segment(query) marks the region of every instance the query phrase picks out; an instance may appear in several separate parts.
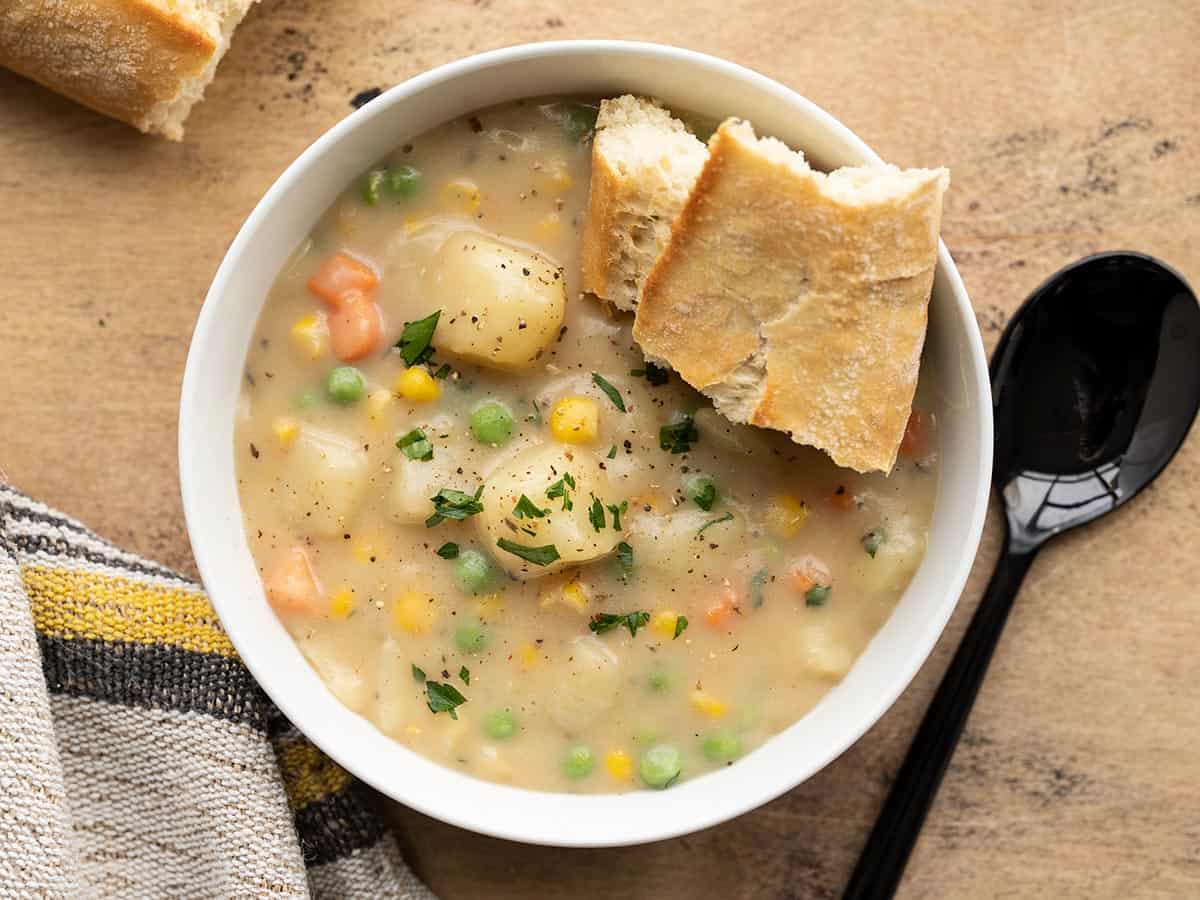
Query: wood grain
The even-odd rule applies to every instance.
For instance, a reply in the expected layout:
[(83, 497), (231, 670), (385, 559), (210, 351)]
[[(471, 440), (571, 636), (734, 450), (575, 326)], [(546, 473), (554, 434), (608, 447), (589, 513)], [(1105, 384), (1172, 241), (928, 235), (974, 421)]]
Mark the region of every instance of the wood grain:
[[(239, 224), (275, 176), (317, 135), (348, 112), (353, 95), (472, 52), (525, 41), (598, 36), (658, 40), (723, 55), (787, 83), (840, 117), (889, 159), (903, 165), (945, 164), (953, 171), (943, 235), (964, 273), (989, 350), (1018, 302), (1054, 269), (1085, 253), (1124, 247), (1154, 253), (1200, 284), (1200, 84), (1195, 77), (1200, 15), (1180, 2), (874, 3), (763, 2), (630, 3), (621, 10), (561, 2), (389, 2), (385, 0), (265, 0), (250, 16), (180, 146), (149, 139), (0, 71), (0, 470), (18, 486), (84, 519), (108, 537), (184, 571), (194, 572), (181, 517), (175, 458), (176, 405), (188, 338), (210, 277)], [(1161, 481), (1128, 509), (1045, 550), (1027, 583), (901, 891), (907, 899), (951, 897), (1171, 898), (1200, 895), (1200, 733), (1195, 686), (1200, 683), (1200, 554), (1200, 444), (1194, 437)], [(725, 897), (836, 897), (928, 698), (978, 596), (998, 547), (994, 515), (969, 588), (938, 650), (900, 701), (860, 743), (811, 781), (753, 814), (687, 838), (622, 850), (570, 851), (518, 846), (456, 830), (392, 805), (390, 814), (415, 866), (445, 898)]]

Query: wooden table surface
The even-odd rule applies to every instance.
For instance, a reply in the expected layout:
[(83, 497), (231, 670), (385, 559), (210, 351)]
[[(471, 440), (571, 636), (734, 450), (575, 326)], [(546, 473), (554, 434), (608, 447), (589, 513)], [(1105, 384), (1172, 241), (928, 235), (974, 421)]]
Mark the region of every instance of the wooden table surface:
[[(123, 544), (194, 575), (176, 486), (176, 406), (188, 339), (210, 278), (235, 230), (273, 179), (307, 144), (346, 113), (355, 94), (476, 51), (526, 41), (592, 36), (655, 40), (725, 56), (787, 83), (842, 119), (888, 159), (902, 165), (946, 164), (953, 171), (942, 233), (965, 277), (989, 351), (1017, 303), (1057, 267), (1090, 252), (1126, 247), (1157, 254), (1200, 285), (1200, 13), (1174, 0), (1127, 2), (882, 3), (744, 0), (632, 3), (617, 13), (559, 0), (403, 2), (392, 0), (264, 0), (246, 21), (180, 145), (147, 138), (0, 71), (0, 475)], [(1026, 585), (906, 876), (902, 897), (1200, 897), (1200, 552), (1200, 440), (1194, 436), (1165, 476), (1130, 508), (1045, 550)], [(491, 897), (836, 897), (920, 716), (977, 600), (998, 546), (994, 511), (968, 590), (938, 650), (900, 701), (864, 739), (811, 781), (754, 813), (689, 837), (639, 848), (578, 852), (519, 846), (457, 830), (395, 806), (390, 812), (411, 863), (444, 898)]]

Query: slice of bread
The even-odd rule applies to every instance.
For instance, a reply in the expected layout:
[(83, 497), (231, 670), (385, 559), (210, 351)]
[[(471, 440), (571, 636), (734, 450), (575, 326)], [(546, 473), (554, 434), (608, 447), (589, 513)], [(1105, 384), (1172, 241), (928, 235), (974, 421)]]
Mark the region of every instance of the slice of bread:
[(601, 102), (593, 144), (591, 184), (582, 245), (582, 288), (627, 311), (635, 308), (643, 282), (669, 238), (671, 226), (683, 206), (708, 154), (704, 144), (686, 129), (683, 123), (652, 101), (628, 95)]
[(14, 0), (0, 4), (0, 64), (98, 111), (128, 123), (144, 132), (160, 134), (174, 140), (182, 139), (184, 121), (214, 75), (218, 63), (228, 47), (233, 32), (255, 0)]
[(644, 284), (633, 333), (647, 356), (666, 362), (732, 420), (786, 431), (795, 441), (825, 450), (837, 464), (861, 471), (891, 471), (910, 411), (927, 323), (927, 308), (936, 261), (942, 197), (949, 180), (945, 169), (902, 171), (893, 166), (842, 169), (828, 175), (811, 170), (802, 156), (771, 138), (757, 138), (748, 123), (729, 120), (709, 140), (709, 158), (659, 260)]

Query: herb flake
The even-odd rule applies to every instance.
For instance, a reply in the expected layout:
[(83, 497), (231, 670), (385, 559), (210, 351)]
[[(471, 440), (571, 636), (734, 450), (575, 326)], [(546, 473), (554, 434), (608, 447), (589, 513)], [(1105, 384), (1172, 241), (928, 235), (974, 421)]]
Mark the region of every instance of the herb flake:
[(627, 511), (628, 505), (628, 501), (623, 501), (619, 504), (607, 504), (607, 508), (612, 517), (612, 526), (614, 530), (622, 530), (622, 528), (620, 516)]
[(569, 511), (573, 509), (573, 503), (568, 492), (576, 487), (576, 481), (570, 473), (565, 473), (562, 477), (548, 487), (545, 492), (545, 496), (549, 499), (562, 499), (562, 511)]
[(869, 531), (861, 537), (861, 542), (865, 551), (871, 558), (875, 557), (881, 545), (887, 542), (887, 533), (885, 529), (880, 526)]
[(547, 516), (548, 510), (537, 507), (526, 495), (522, 494), (513, 509), (513, 514), (517, 519), (534, 518), (541, 518)]
[(677, 616), (675, 623), (672, 640), (676, 639), (685, 631), (688, 626), (688, 619), (684, 616)]
[(831, 593), (832, 588), (828, 585), (815, 585), (805, 593), (805, 602), (807, 607), (821, 607), (825, 606)]
[(592, 502), (588, 512), (589, 521), (595, 531), (599, 532), (605, 527), (606, 523), (604, 512), (604, 506), (600, 500), (593, 495)]
[(415, 663), (411, 665), (412, 676), (416, 682), (423, 683), (426, 679), (426, 674), (424, 670), (419, 667)]
[(435, 511), (425, 521), (426, 527), (434, 527), (447, 519), (461, 521), (482, 511), (483, 507), (479, 500), (484, 487), (480, 486), (474, 495), (448, 488), (444, 488), (431, 498)]
[(406, 364), (411, 367), (427, 360), (433, 354), (432, 339), (441, 313), (440, 309), (422, 319), (414, 322), (405, 323), (400, 339), (395, 346), (399, 351)]
[(593, 615), (589, 623), (589, 629), (596, 634), (600, 634), (621, 626), (627, 627), (631, 635), (635, 637), (638, 630), (649, 622), (650, 614), (644, 610), (620, 614), (600, 613)]
[(459, 674), (460, 679), (468, 686), (470, 685), (470, 671), (465, 665), (460, 667)]
[(458, 558), (460, 551), (459, 544), (452, 542), (447, 542), (442, 545), (435, 551), (438, 556), (444, 559), (449, 560)]
[(645, 377), (651, 386), (660, 386), (666, 384), (669, 379), (669, 371), (652, 363), (646, 362), (645, 368), (630, 370), (629, 375), (635, 377)]
[(710, 520), (704, 523), (697, 532), (695, 536), (700, 537), (709, 527), (731, 520), (735, 517), (732, 512), (727, 512), (719, 517)]
[(530, 547), (513, 542), (505, 538), (501, 538), (497, 542), (498, 547), (532, 564), (545, 567), (561, 558), (554, 544), (535, 547)]
[(631, 545), (624, 541), (620, 541), (616, 547), (616, 557), (620, 578), (623, 582), (627, 581), (634, 568), (634, 553)]
[(456, 708), (468, 701), (452, 684), (432, 681), (426, 681), (427, 704), (432, 713), (449, 712), (451, 718), (457, 720)]
[(691, 415), (684, 414), (677, 417), (670, 423), (661, 427), (659, 435), (661, 449), (674, 454), (686, 453), (691, 449), (691, 445), (699, 441), (699, 435)]
[(610, 400), (623, 414), (627, 411), (623, 398), (619, 391), (609, 382), (596, 372), (592, 372), (592, 381)]
[(396, 440), (396, 447), (401, 450), (408, 459), (416, 461), (430, 461), (433, 457), (433, 446), (421, 429), (414, 429)]

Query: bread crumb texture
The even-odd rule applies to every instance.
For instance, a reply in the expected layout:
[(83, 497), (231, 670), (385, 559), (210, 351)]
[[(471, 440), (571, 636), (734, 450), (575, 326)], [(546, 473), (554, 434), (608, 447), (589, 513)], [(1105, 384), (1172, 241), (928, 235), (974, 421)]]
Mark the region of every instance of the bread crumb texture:
[(804, 158), (776, 140), (757, 138), (749, 124), (730, 119), (710, 138), (708, 159), (641, 294), (633, 334), (648, 356), (668, 362), (687, 382), (712, 398), (717, 409), (733, 420), (786, 431), (795, 441), (823, 449), (840, 465), (863, 471), (891, 471), (915, 392), (937, 252), (942, 199), (950, 177), (945, 169), (900, 170), (890, 165), (842, 169), (828, 175), (811, 170)]
[(146, 131), (181, 140), (184, 120), (209, 83), (235, 29), (254, 0), (18, 0), (0, 5), (0, 64), (89, 107)]

